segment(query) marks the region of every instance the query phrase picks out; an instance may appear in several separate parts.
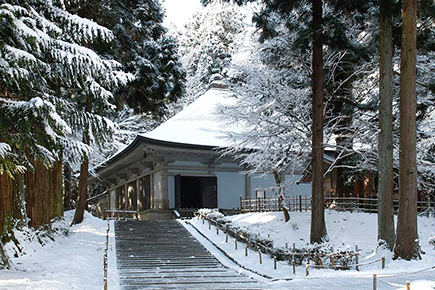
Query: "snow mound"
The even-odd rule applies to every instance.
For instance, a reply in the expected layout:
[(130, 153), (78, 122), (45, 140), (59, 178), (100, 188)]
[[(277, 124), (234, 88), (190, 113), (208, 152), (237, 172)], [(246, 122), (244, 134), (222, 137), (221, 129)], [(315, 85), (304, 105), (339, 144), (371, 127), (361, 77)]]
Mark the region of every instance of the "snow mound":
[(19, 243), (18, 247), (14, 242), (10, 242), (4, 246), (11, 260), (12, 270), (0, 270), (0, 289), (12, 289), (19, 290), (30, 289), (34, 290), (41, 289), (59, 290), (70, 289), (101, 289), (103, 278), (103, 256), (107, 226), (107, 222), (97, 218), (86, 212), (84, 220), (81, 224), (70, 226), (75, 211), (67, 211), (64, 218), (55, 221), (51, 226), (50, 230), (42, 229), (36, 231), (28, 228), (24, 228), (14, 233)]

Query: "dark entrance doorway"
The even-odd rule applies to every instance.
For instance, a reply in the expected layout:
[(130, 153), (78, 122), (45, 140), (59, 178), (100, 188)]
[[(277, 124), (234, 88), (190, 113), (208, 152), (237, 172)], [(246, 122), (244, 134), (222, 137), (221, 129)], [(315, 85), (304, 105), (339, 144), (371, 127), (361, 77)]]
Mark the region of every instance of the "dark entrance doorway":
[(175, 176), (175, 192), (176, 208), (217, 208), (217, 177), (203, 177), (183, 176), (177, 175), (179, 176)]

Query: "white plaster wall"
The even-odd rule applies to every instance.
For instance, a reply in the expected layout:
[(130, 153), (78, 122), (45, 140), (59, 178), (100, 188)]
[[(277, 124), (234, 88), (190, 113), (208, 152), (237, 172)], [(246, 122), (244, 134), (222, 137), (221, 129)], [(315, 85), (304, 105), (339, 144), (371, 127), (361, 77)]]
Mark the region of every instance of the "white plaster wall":
[(270, 197), (275, 195), (276, 193), (276, 189), (273, 193), (268, 190), (267, 189), (271, 187), (276, 187), (276, 183), (273, 175), (269, 175), (262, 177), (261, 178), (261, 174), (255, 174), (251, 176), (251, 197), (254, 198), (256, 197), (255, 191), (258, 189), (266, 189), (266, 197)]
[(245, 176), (236, 172), (216, 172), (217, 179), (218, 199), (218, 207), (225, 209), (240, 208), (240, 195), (245, 196)]
[[(295, 182), (301, 178), (301, 175), (286, 175), (284, 180), (290, 183), (294, 184), (290, 186), (286, 186), (285, 191), (285, 196), (296, 196), (303, 195), (311, 196), (311, 184), (300, 183), (298, 186)], [(260, 174), (256, 174), (251, 177), (251, 197), (254, 198), (256, 189), (266, 189), (272, 187), (276, 187), (276, 183), (273, 175), (271, 174), (265, 177), (260, 177)], [(272, 195), (276, 195), (276, 191), (273, 191)], [(266, 192), (266, 196), (270, 196), (270, 194)]]
[(169, 204), (169, 208), (175, 208), (175, 176), (168, 176), (168, 192)]
[[(286, 196), (297, 196), (301, 195), (304, 196), (304, 195), (311, 196), (311, 183), (301, 183), (298, 185), (294, 183), (292, 186), (286, 188)], [(298, 181), (303, 176), (301, 175), (297, 175), (293, 176), (289, 175), (286, 175), (285, 178), (286, 181)]]

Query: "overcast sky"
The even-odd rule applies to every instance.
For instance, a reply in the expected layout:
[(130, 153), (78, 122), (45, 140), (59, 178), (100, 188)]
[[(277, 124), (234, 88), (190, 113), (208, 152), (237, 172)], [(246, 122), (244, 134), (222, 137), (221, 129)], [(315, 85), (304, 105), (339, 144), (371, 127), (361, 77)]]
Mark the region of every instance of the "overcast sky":
[(166, 17), (164, 23), (168, 28), (171, 22), (175, 24), (179, 29), (187, 22), (194, 12), (202, 7), (200, 0), (160, 0), (163, 6), (166, 10)]

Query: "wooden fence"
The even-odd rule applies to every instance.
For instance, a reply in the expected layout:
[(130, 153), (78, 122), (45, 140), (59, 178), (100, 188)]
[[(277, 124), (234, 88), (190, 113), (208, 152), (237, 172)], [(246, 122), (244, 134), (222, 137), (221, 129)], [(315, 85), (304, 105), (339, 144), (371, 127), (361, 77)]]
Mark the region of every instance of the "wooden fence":
[(134, 210), (130, 210), (114, 209), (106, 209), (104, 212), (104, 218), (107, 219), (117, 219), (115, 220), (124, 219), (138, 219), (138, 212)]
[[(284, 205), (288, 211), (307, 211), (311, 209), (311, 197), (299, 195), (300, 196), (296, 196), (281, 198), (274, 197), (266, 198), (243, 199), (240, 195), (240, 208), (241, 212), (257, 212), (280, 211)], [(325, 209), (341, 211), (377, 213), (378, 209), (378, 202), (377, 198), (340, 197), (328, 197), (324, 199)], [(435, 205), (433, 202), (425, 201), (417, 201), (417, 209), (420, 213), (425, 212), (429, 215)], [(395, 213), (398, 213), (399, 202), (398, 200), (394, 200), (393, 204)]]

